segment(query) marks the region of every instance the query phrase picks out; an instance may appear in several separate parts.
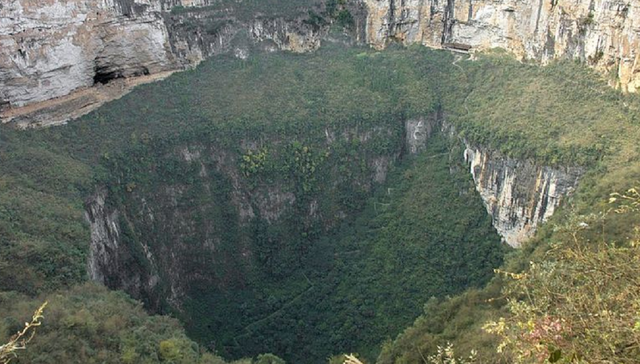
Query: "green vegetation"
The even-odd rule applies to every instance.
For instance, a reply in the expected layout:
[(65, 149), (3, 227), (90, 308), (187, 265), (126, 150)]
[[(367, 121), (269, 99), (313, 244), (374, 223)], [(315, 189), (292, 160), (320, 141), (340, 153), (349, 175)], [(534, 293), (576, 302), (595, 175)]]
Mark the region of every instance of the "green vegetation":
[[(178, 283), (187, 288), (183, 310), (177, 313), (193, 338), (233, 358), (272, 350), (290, 361), (320, 362), (336, 351), (357, 349), (374, 358), (379, 342), (410, 322), (428, 297), (456, 293), (469, 286), (480, 286), (490, 278), (492, 268), (500, 264), (502, 251), (463, 165), (454, 176), (449, 168), (449, 154), (462, 155), (459, 147), (434, 138), (424, 160), (408, 161), (392, 172), (393, 177), (368, 204), (374, 186), (371, 182), (377, 163), (390, 165), (403, 152), (403, 119), (431, 113), (438, 107), (430, 83), (424, 82), (426, 74), (435, 74), (449, 62), (447, 55), (420, 49), (411, 54), (401, 50), (379, 53), (363, 50), (327, 50), (311, 56), (273, 55), (244, 62), (222, 59), (203, 65), (198, 73), (180, 75), (172, 86), (162, 87), (152, 99), (170, 104), (177, 93), (197, 124), (184, 123), (178, 135), (138, 138), (121, 154), (111, 154), (105, 163), (110, 172), (110, 201), (122, 214), (122, 225), (136, 227), (125, 231), (125, 241), (134, 248), (144, 243), (158, 256), (153, 263), (159, 266), (160, 284), (149, 294), (165, 298), (172, 278), (166, 272), (173, 268), (192, 278)], [(244, 223), (234, 199), (246, 198), (256, 218)], [(154, 221), (139, 213), (146, 208), (172, 217), (171, 222), (154, 212)], [(142, 265), (147, 260), (141, 252), (128, 265)], [(213, 251), (203, 246), (202, 241), (215, 241)], [(246, 246), (254, 254), (248, 259), (241, 252)], [(180, 261), (162, 259), (170, 253)], [(118, 121), (109, 115), (107, 125)], [(237, 173), (245, 177), (234, 184)], [(225, 93), (206, 91), (225, 89)]]
[[(196, 343), (187, 338), (177, 319), (161, 316), (148, 316), (139, 303), (120, 292), (109, 292), (105, 288), (90, 284), (83, 284), (70, 289), (50, 294), (46, 298), (50, 301), (44, 318), (36, 336), (32, 339), (27, 350), (20, 351), (13, 363), (145, 363), (224, 364), (225, 360), (200, 350)], [(0, 331), (4, 342), (7, 333), (14, 333), (24, 327), (23, 321), (37, 307), (37, 303), (19, 294), (5, 292), (0, 295), (1, 311)], [(236, 362), (249, 364), (251, 360)]]
[[(465, 287), (480, 286), (492, 276), (492, 268), (500, 265), (502, 253), (499, 241), (464, 169), (460, 168), (453, 176), (449, 169), (449, 149), (442, 139), (434, 137), (428, 150), (421, 156), (400, 166), (392, 172), (388, 183), (375, 194), (355, 221), (342, 227), (334, 233), (314, 240), (296, 273), (284, 280), (260, 276), (258, 281), (234, 295), (202, 290), (191, 292), (188, 307), (198, 319), (187, 327), (202, 340), (213, 335), (206, 327), (218, 328), (218, 339), (233, 353), (257, 353), (271, 349), (295, 362), (323, 359), (333, 352), (357, 348), (370, 357), (374, 357), (380, 342), (412, 321), (423, 302), (431, 297), (458, 293)], [(224, 316), (201, 317), (208, 307), (223, 307)], [(226, 338), (220, 335), (228, 331), (227, 327), (235, 328), (235, 336)], [(258, 235), (257, 240), (269, 239)], [(265, 255), (272, 260), (269, 250)]]
[[(419, 48), (391, 49), (384, 52), (330, 45), (311, 55), (271, 54), (240, 60), (222, 56), (159, 83), (145, 86), (68, 126), (34, 131), (19, 131), (0, 126), (0, 313), (0, 338), (7, 339), (43, 299), (51, 301), (46, 323), (21, 360), (34, 363), (147, 362), (218, 363), (212, 352), (235, 358), (272, 352), (292, 362), (321, 362), (333, 354), (356, 351), (371, 361), (378, 353), (380, 343), (398, 334), (422, 312), (412, 326), (381, 348), (379, 363), (416, 363), (435, 354), (451, 340), (459, 357), (478, 349), (478, 362), (506, 363), (513, 354), (497, 355), (498, 337), (481, 330), (486, 323), (518, 312), (505, 304), (504, 293), (515, 292), (502, 276), (492, 277), (492, 270), (503, 262), (503, 252), (465, 169), (456, 158), (463, 153), (457, 141), (435, 133), (420, 156), (406, 156), (403, 121), (439, 111), (469, 142), (548, 165), (582, 165), (588, 170), (571, 202), (522, 250), (510, 253), (502, 270), (516, 273), (565, 257), (547, 252), (569, 240), (574, 222), (607, 210), (608, 193), (626, 190), (640, 181), (639, 136), (640, 100), (611, 90), (592, 73), (573, 63), (555, 63), (545, 68), (519, 63), (499, 52), (480, 56), (476, 61), (455, 60), (451, 54)], [(177, 315), (194, 341), (189, 340), (176, 320), (163, 316), (151, 316), (126, 295), (85, 283), (90, 234), (84, 219), (84, 202), (99, 186), (108, 190), (107, 209), (119, 211), (122, 245), (131, 252), (121, 266), (157, 275), (158, 283), (139, 295), (152, 310)], [(631, 245), (638, 214), (606, 214), (602, 228), (583, 231), (585, 243), (603, 235), (610, 244)], [(583, 274), (565, 258), (560, 273)], [(630, 252), (612, 250), (608, 256), (588, 255), (591, 261)], [(280, 363), (279, 359), (263, 354), (257, 362)], [(596, 353), (569, 345), (562, 352)], [(332, 13), (348, 22), (339, 2)], [(178, 285), (179, 309), (169, 301)], [(372, 182), (380, 172), (388, 175), (385, 183)]]
[(613, 157), (624, 155), (631, 157), (637, 150), (638, 123), (640, 119), (640, 104), (637, 97), (623, 94), (608, 87), (598, 75), (578, 64), (566, 62), (556, 62), (544, 67), (519, 63), (500, 51), (485, 55), (481, 55), (477, 61), (459, 61), (449, 90), (444, 90), (444, 108), (448, 114), (448, 120), (461, 130), (466, 138), (479, 144), (492, 147), (507, 155), (519, 158), (530, 158), (549, 165), (576, 165), (594, 166), (602, 157), (608, 160), (603, 165), (608, 166)]
[[(640, 213), (613, 214), (607, 202), (610, 193), (626, 191), (640, 182), (640, 162), (637, 142), (640, 138), (640, 99), (633, 95), (623, 95), (611, 89), (596, 75), (577, 64), (560, 62), (543, 67), (518, 63), (500, 52), (481, 56), (476, 62), (458, 61), (456, 86), (445, 92), (443, 101), (450, 120), (467, 139), (517, 158), (531, 158), (541, 163), (565, 165), (582, 164), (588, 169), (570, 202), (550, 220), (525, 247), (507, 256), (502, 271), (511, 273), (496, 276), (485, 289), (472, 290), (451, 299), (433, 300), (426, 305), (422, 316), (393, 341), (383, 346), (378, 363), (420, 363), (422, 353), (434, 353), (438, 347), (452, 341), (459, 354), (478, 348), (478, 362), (509, 363), (519, 357), (525, 362), (575, 362), (580, 359), (590, 362), (631, 362), (637, 358), (632, 342), (638, 338), (632, 328), (635, 322), (628, 305), (618, 305), (621, 292), (636, 293), (636, 284), (625, 277), (634, 276), (628, 259), (635, 259), (635, 228), (640, 225)], [(548, 341), (549, 337), (533, 337), (542, 333), (550, 334), (557, 327), (556, 320), (575, 321), (589, 316), (587, 327), (575, 322), (570, 325), (574, 331), (561, 333), (562, 341)], [(594, 313), (600, 307), (616, 318), (628, 317), (615, 325)], [(482, 330), (488, 322), (497, 322), (492, 331), (503, 338)], [(500, 354), (496, 350), (502, 342), (508, 344)], [(626, 296), (629, 306), (638, 300)], [(594, 298), (602, 297), (599, 305), (594, 304)]]
[[(399, 49), (383, 53), (362, 49), (327, 48), (311, 56), (276, 54), (240, 61), (224, 56), (158, 84), (148, 85), (67, 127), (25, 132), (2, 128), (0, 149), (3, 174), (2, 225), (6, 247), (2, 273), (3, 290), (31, 296), (72, 288), (85, 280), (89, 232), (83, 220), (84, 199), (95, 192), (96, 185), (108, 187), (107, 209), (118, 208), (124, 246), (130, 251), (122, 266), (158, 273), (159, 283), (141, 296), (149, 306), (160, 312), (174, 311), (166, 301), (173, 268), (190, 279), (178, 282), (186, 289), (183, 310), (176, 312), (193, 337), (215, 351), (236, 357), (272, 351), (292, 359), (323, 360), (335, 351), (359, 347), (374, 355), (378, 342), (411, 321), (420, 306), (402, 304), (462, 290), (469, 285), (481, 286), (500, 259), (499, 245), (476, 196), (464, 194), (477, 208), (464, 213), (468, 201), (451, 202), (466, 224), (477, 224), (477, 236), (436, 231), (403, 230), (396, 219), (414, 217), (417, 225), (442, 215), (422, 215), (418, 205), (408, 216), (380, 190), (379, 201), (366, 202), (376, 187), (371, 181), (379, 162), (393, 169), (393, 161), (403, 152), (403, 120), (436, 111), (435, 85), (424, 81), (446, 69), (448, 54), (419, 49), (409, 52)], [(470, 238), (483, 241), (476, 247), (494, 252), (470, 265), (440, 288), (441, 277), (417, 279), (426, 275), (445, 275), (454, 270), (456, 258), (438, 259), (450, 246), (455, 254), (467, 254), (457, 247), (471, 242)], [(388, 284), (397, 293), (397, 301), (372, 280), (360, 283), (361, 272), (379, 277), (378, 260), (388, 260), (387, 274), (405, 275), (403, 285)], [(433, 181), (434, 197), (446, 198), (451, 182), (445, 157)], [(234, 201), (238, 188), (249, 193), (252, 210), (261, 213), (250, 221), (243, 220)], [(134, 357), (130, 350), (97, 340), (89, 343), (92, 352), (103, 350), (106, 357)], [(159, 360), (173, 360), (176, 343), (159, 336), (151, 342)], [(391, 231), (378, 239), (366, 219), (354, 220), (366, 208), (370, 216), (392, 214), (377, 223)], [(272, 196), (293, 196), (292, 200), (271, 211), (267, 206)], [(170, 251), (181, 256), (183, 266), (171, 268)], [(353, 333), (371, 322), (377, 322), (369, 333), (360, 337)], [(158, 212), (154, 222), (138, 212), (146, 207)], [(462, 172), (459, 188), (470, 191), (469, 177)], [(399, 189), (411, 190), (409, 175), (397, 182)], [(422, 283), (406, 292), (400, 288), (411, 284), (409, 274)], [(148, 261), (142, 244), (154, 251), (155, 262)], [(54, 348), (32, 349), (32, 355), (40, 355)], [(430, 259), (439, 264), (428, 269), (423, 264)], [(400, 234), (406, 234), (406, 244), (397, 244)], [(416, 167), (400, 166), (395, 175)], [(242, 253), (245, 247), (254, 253), (247, 258)], [(375, 296), (360, 302), (363, 292)], [(402, 261), (417, 265), (400, 269)], [(433, 234), (431, 243), (419, 234)], [(380, 211), (380, 203), (390, 207), (387, 212)], [(201, 243), (213, 241), (212, 251)], [(134, 350), (150, 356), (150, 349)], [(131, 328), (122, 326), (122, 336)], [(435, 154), (446, 154), (448, 146)], [(336, 296), (322, 303), (324, 296)]]
[[(225, 26), (236, 20), (243, 22), (247, 22), (262, 18), (271, 19), (282, 19), (290, 21), (297, 21), (309, 25), (316, 31), (323, 28), (328, 29), (329, 24), (336, 24), (340, 29), (353, 30), (356, 21), (350, 9), (358, 5), (348, 0), (297, 0), (293, 2), (285, 0), (219, 0), (210, 5), (188, 7), (176, 6), (171, 9), (170, 14), (180, 19), (187, 29), (195, 30), (197, 21), (201, 23), (201, 27), (211, 34), (216, 34)], [(198, 18), (190, 17), (193, 13), (200, 14)]]

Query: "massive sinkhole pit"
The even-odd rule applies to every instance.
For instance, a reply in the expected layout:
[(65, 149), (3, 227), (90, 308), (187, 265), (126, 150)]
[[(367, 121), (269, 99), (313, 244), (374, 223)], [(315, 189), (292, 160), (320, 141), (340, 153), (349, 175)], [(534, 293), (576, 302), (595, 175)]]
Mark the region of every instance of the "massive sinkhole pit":
[[(523, 198), (522, 212), (530, 207), (533, 220), (550, 214), (561, 193), (574, 187), (583, 170), (558, 167), (584, 163), (600, 153), (594, 145), (566, 148), (537, 148), (552, 139), (543, 137), (522, 143), (531, 123), (514, 113), (515, 133), (486, 117), (502, 111), (482, 86), (509, 73), (547, 72), (494, 55), (475, 64), (446, 52), (420, 48), (375, 50), (329, 45), (312, 54), (300, 55), (281, 53), (254, 55), (244, 61), (221, 55), (158, 83), (141, 86), (129, 94), (64, 127), (27, 131), (2, 129), (3, 168), (11, 172), (0, 183), (5, 189), (1, 215), (21, 216), (2, 228), (11, 243), (6, 254), (25, 274), (19, 279), (1, 269), (3, 289), (29, 294), (66, 288), (90, 279), (141, 301), (148, 312), (174, 316), (182, 322), (190, 339), (230, 360), (270, 352), (294, 363), (320, 363), (333, 354), (353, 351), (375, 359), (383, 341), (394, 338), (423, 311), (423, 305), (432, 297), (444, 297), (487, 284), (508, 250), (494, 226), (471, 174), (497, 174), (497, 168), (523, 170), (534, 177), (530, 183), (536, 196), (518, 196), (518, 187), (508, 186), (512, 204)], [(26, 256), (19, 250), (27, 240), (36, 253)], [(496, 223), (517, 225), (517, 215), (512, 214)], [(486, 97), (491, 110), (478, 108), (477, 97)], [(482, 165), (463, 158), (482, 154)], [(505, 173), (511, 180), (493, 182), (502, 186), (517, 178)], [(493, 207), (494, 219), (501, 218), (499, 207)], [(39, 277), (46, 277), (46, 288), (37, 284)], [(557, 166), (537, 167), (533, 160)]]
[[(237, 358), (271, 352), (295, 362), (322, 362), (337, 348), (374, 354), (382, 340), (396, 334), (419, 314), (423, 303), (431, 297), (448, 295), (485, 284), (502, 260), (503, 247), (478, 196), (464, 160), (461, 140), (443, 134), (437, 96), (425, 78), (438, 65), (418, 59), (426, 55), (447, 63), (447, 55), (417, 52), (413, 59), (361, 50), (303, 57), (276, 55), (243, 61), (220, 59), (145, 91), (167, 115), (155, 116), (153, 105), (141, 104), (134, 108), (148, 110), (135, 116), (181, 125), (166, 135), (150, 135), (143, 130), (132, 132), (123, 150), (117, 149), (101, 159), (109, 178), (101, 182), (85, 204), (93, 235), (89, 261), (89, 275), (113, 289), (122, 289), (144, 302), (154, 312), (171, 313), (182, 320), (192, 338), (227, 357)], [(128, 98), (121, 107), (131, 107), (134, 100)], [(109, 124), (111, 115), (99, 115)], [(406, 98), (408, 87), (415, 100)], [(159, 101), (157, 91), (167, 96)]]

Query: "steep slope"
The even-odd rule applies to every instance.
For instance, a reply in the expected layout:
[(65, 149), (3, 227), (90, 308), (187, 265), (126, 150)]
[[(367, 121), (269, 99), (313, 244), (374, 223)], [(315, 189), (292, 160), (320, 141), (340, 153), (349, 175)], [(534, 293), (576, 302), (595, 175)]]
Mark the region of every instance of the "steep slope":
[(406, 44), (417, 44), (466, 52), (499, 47), (508, 50), (518, 58), (546, 64), (553, 59), (576, 59), (596, 69), (608, 77), (609, 83), (628, 92), (635, 92), (640, 87), (639, 34), (640, 5), (637, 1), (521, 1), (475, 2), (416, 0), (367, 0), (333, 1), (311, 0), (289, 2), (285, 0), (199, 1), (162, 0), (50, 1), (44, 5), (30, 0), (12, 0), (0, 7), (0, 113), (3, 122), (13, 121), (23, 126), (60, 124), (89, 112), (105, 102), (121, 96), (135, 85), (165, 77), (171, 72), (194, 66), (209, 56), (229, 52), (243, 58), (254, 49), (305, 52), (317, 49), (332, 25), (351, 35), (347, 42), (367, 43), (379, 49), (397, 41)]
[[(612, 213), (612, 206), (607, 203), (612, 192), (623, 192), (637, 185), (640, 178), (640, 160), (638, 152), (640, 100), (636, 95), (623, 95), (607, 88), (602, 81), (574, 63), (553, 63), (544, 68), (518, 63), (502, 52), (483, 57), (474, 62), (457, 62), (462, 68), (456, 83), (470, 92), (463, 98), (454, 90), (448, 103), (449, 119), (467, 139), (501, 153), (505, 164), (514, 158), (536, 160), (540, 164), (554, 165), (571, 163), (585, 166), (585, 172), (572, 196), (527, 243), (506, 258), (502, 272), (525, 273), (533, 261), (537, 267), (553, 267), (554, 262), (548, 262), (549, 250), (556, 251), (565, 243), (574, 241), (578, 231), (579, 249), (601, 248), (602, 241), (617, 247), (624, 247), (637, 237), (634, 229), (640, 222), (639, 213), (621, 214)], [(378, 364), (420, 362), (422, 356), (437, 350), (437, 346), (452, 342), (459, 356), (466, 356), (472, 350), (478, 350), (479, 362), (511, 363), (514, 359), (509, 353), (497, 354), (498, 339), (481, 328), (488, 322), (508, 315), (505, 296), (518, 303), (518, 297), (510, 296), (502, 290), (509, 275), (496, 275), (488, 286), (481, 290), (471, 290), (459, 296), (448, 299), (435, 299), (425, 305), (423, 314), (397, 338), (383, 347)], [(614, 280), (613, 284), (629, 284)]]
[(554, 59), (562, 58), (579, 60), (609, 76), (609, 82), (627, 92), (636, 92), (640, 86), (640, 4), (637, 0), (629, 1), (566, 1), (562, 0), (542, 1), (487, 1), (381, 0), (364, 0), (368, 8), (367, 23), (367, 42), (378, 49), (394, 41), (410, 44), (417, 43), (432, 47), (451, 48), (466, 51), (470, 46), (474, 51), (501, 48), (511, 51), (518, 59), (538, 61), (545, 64)]
[[(2, 135), (6, 182), (3, 228), (8, 239), (3, 273), (3, 289), (38, 294), (84, 282), (85, 263), (90, 278), (143, 300), (150, 310), (177, 314), (200, 344), (234, 358), (274, 349), (289, 359), (321, 361), (335, 351), (360, 348), (373, 356), (380, 341), (409, 323), (418, 312), (419, 303), (432, 295), (454, 294), (468, 286), (481, 286), (500, 262), (501, 246), (466, 171), (459, 146), (453, 153), (430, 137), (438, 128), (437, 97), (427, 76), (444, 72), (451, 59), (444, 53), (391, 51), (384, 53), (339, 48), (304, 57), (278, 54), (241, 61), (229, 56), (202, 65), (198, 70), (177, 75), (160, 84), (149, 85), (67, 127), (24, 132), (8, 129)], [(380, 190), (376, 201), (366, 201), (394, 169), (398, 202), (390, 202), (387, 189)], [(418, 168), (418, 164), (396, 167), (400, 158), (429, 149), (434, 156), (421, 160), (428, 168)], [(434, 214), (422, 214), (418, 206), (409, 212), (402, 211), (405, 202), (417, 198), (433, 205)], [(32, 206), (27, 202), (43, 193), (54, 202)], [(403, 279), (403, 283), (384, 294), (387, 281)], [(386, 234), (381, 235), (369, 225), (375, 217)], [(28, 219), (44, 216), (51, 224), (39, 225)], [(444, 204), (451, 208), (443, 217), (434, 206)], [(455, 233), (435, 219), (459, 225)], [(403, 220), (411, 220), (416, 229), (402, 229)], [(85, 211), (89, 226), (82, 226), (82, 197)], [(363, 300), (364, 291), (382, 293)], [(104, 348), (115, 358), (119, 347)], [(367, 334), (353, 335), (361, 327), (368, 327)], [(449, 170), (449, 155), (458, 165)], [(356, 221), (365, 208), (368, 216)]]
[[(582, 190), (570, 202), (589, 214), (601, 197), (637, 179), (637, 99), (606, 89), (597, 77), (578, 66), (563, 62), (543, 68), (520, 64), (500, 53), (471, 62), (456, 60), (451, 54), (422, 48), (381, 51), (338, 48), (321, 49), (314, 55), (273, 54), (245, 59), (223, 56), (155, 85), (148, 85), (66, 127), (22, 132), (3, 125), (0, 148), (1, 177), (0, 222), (6, 254), (0, 257), (2, 291), (18, 291), (33, 296), (74, 286), (90, 277), (143, 299), (151, 309), (176, 313), (204, 345), (234, 356), (274, 348), (288, 357), (306, 356), (322, 360), (331, 352), (360, 349), (372, 356), (379, 341), (397, 332), (416, 315), (427, 296), (453, 294), (465, 287), (482, 285), (500, 259), (499, 246), (472, 182), (472, 174), (496, 222), (504, 208), (514, 225), (530, 232), (561, 199), (551, 188), (552, 184), (568, 193), (580, 173)], [(463, 159), (472, 150), (485, 157), (470, 172)], [(527, 190), (495, 209), (492, 197)], [(610, 228), (625, 237), (621, 219)], [(517, 188), (538, 184), (540, 189)], [(576, 110), (576, 99), (585, 104)], [(467, 319), (462, 326), (478, 323)]]
[(131, 88), (126, 78), (139, 78), (133, 83), (148, 82), (167, 76), (170, 71), (182, 70), (196, 65), (205, 58), (219, 53), (234, 52), (243, 58), (255, 46), (271, 50), (278, 49), (302, 52), (317, 49), (326, 28), (321, 17), (314, 23), (309, 20), (309, 14), (320, 1), (307, 1), (294, 6), (280, 6), (276, 0), (273, 4), (247, 2), (239, 6), (233, 2), (205, 1), (200, 2), (111, 0), (98, 2), (82, 0), (68, 1), (51, 1), (45, 4), (22, 0), (12, 0), (0, 8), (0, 90), (0, 111), (4, 122), (11, 120), (19, 123), (43, 125), (59, 124), (88, 112), (107, 101), (119, 97)]
[[(169, 89), (160, 85), (149, 91), (159, 103), (164, 96), (182, 95), (184, 105), (217, 105), (215, 109), (194, 108), (191, 114), (200, 114), (202, 124), (149, 142), (136, 138), (124, 152), (111, 153), (106, 164), (112, 176), (103, 182), (106, 186), (87, 203), (94, 238), (89, 260), (91, 275), (111, 288), (124, 290), (147, 303), (150, 309), (176, 313), (185, 323), (190, 334), (224, 354), (234, 357), (273, 350), (293, 361), (319, 362), (336, 350), (366, 350), (374, 354), (380, 341), (412, 320), (418, 303), (433, 295), (452, 294), (469, 285), (481, 285), (500, 261), (501, 247), (474, 191), (459, 148), (451, 152), (455, 173), (448, 170), (449, 150), (428, 137), (440, 128), (434, 108), (436, 100), (426, 83), (413, 83), (444, 64), (443, 54), (392, 52), (388, 54), (335, 50), (304, 57), (273, 55), (245, 63), (230, 59), (208, 63), (192, 74), (179, 75)], [(425, 183), (424, 190), (405, 181), (385, 182), (400, 157), (426, 150), (432, 154), (412, 183)], [(406, 202), (419, 196), (425, 204), (433, 204), (434, 214), (422, 214), (418, 206), (410, 212), (401, 211)], [(386, 187), (376, 201), (365, 205), (368, 196), (381, 184), (394, 190), (398, 203), (389, 203)], [(123, 116), (123, 111), (105, 114), (107, 124)], [(407, 88), (420, 92), (414, 101), (404, 97)], [(450, 206), (445, 214), (436, 213), (435, 204)], [(229, 84), (225, 95), (208, 92)], [(225, 115), (230, 121), (206, 122), (218, 115)], [(427, 118), (411, 118), (415, 113), (435, 116)], [(358, 93), (358, 104), (345, 98)], [(420, 57), (430, 57), (434, 63), (421, 63)], [(402, 227), (403, 222), (417, 227), (408, 231)], [(280, 96), (264, 98), (274, 89)], [(356, 219), (366, 205), (367, 216)], [(382, 70), (392, 62), (396, 71)], [(390, 281), (403, 281), (392, 290)], [(362, 299), (363, 292), (371, 292), (372, 298)], [(227, 106), (219, 99), (236, 100)], [(368, 328), (366, 333), (354, 334), (360, 328)], [(143, 115), (124, 112), (136, 119)], [(350, 88), (350, 94), (335, 91)], [(378, 238), (379, 230), (390, 230)], [(455, 234), (448, 227), (457, 226)]]

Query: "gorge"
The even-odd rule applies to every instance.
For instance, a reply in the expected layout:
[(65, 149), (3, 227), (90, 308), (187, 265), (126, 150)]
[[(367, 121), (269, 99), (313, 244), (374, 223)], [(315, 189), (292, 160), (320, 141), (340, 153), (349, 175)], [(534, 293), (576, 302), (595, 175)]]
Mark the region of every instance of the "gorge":
[[(414, 362), (422, 347), (430, 349), (452, 338), (465, 349), (480, 349), (481, 358), (493, 358), (493, 339), (483, 333), (468, 339), (485, 312), (498, 313), (501, 283), (493, 269), (520, 267), (562, 233), (560, 227), (576, 215), (587, 227), (605, 195), (628, 187), (637, 178), (638, 60), (636, 4), (552, 2), (548, 4), (414, 1), (303, 1), (287, 8), (282, 1), (47, 1), (12, 0), (0, 8), (0, 113), (0, 227), (4, 252), (0, 259), (0, 312), (5, 316), (0, 333), (8, 335), (32, 302), (46, 298), (54, 303), (52, 323), (18, 362), (142, 362), (219, 363), (254, 356), (270, 352), (292, 362), (319, 363), (338, 353), (359, 352), (367, 362)], [(613, 236), (631, 240), (627, 220), (613, 220), (607, 225)], [(412, 342), (415, 332), (428, 332), (429, 341)], [(594, 68), (595, 72), (566, 59), (577, 59)], [(459, 323), (456, 316), (471, 312)], [(445, 313), (455, 303), (456, 313)]]

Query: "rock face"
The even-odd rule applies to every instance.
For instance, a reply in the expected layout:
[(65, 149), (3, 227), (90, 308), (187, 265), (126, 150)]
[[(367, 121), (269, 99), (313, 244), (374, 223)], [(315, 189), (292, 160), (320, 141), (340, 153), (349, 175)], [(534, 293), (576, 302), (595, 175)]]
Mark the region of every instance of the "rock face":
[[(5, 0), (0, 5), (0, 118), (5, 122), (17, 117), (5, 111), (58, 98), (121, 78), (152, 75), (193, 66), (209, 55), (232, 51), (237, 57), (246, 57), (249, 49), (258, 42), (266, 50), (280, 49), (303, 53), (318, 48), (327, 28), (327, 23), (310, 21), (308, 12), (293, 16), (256, 14), (248, 17), (237, 12), (246, 6), (240, 2), (232, 10), (221, 7), (220, 2), (211, 0)], [(556, 58), (578, 59), (611, 76), (610, 82), (628, 92), (636, 92), (640, 86), (640, 0), (556, 0), (535, 2), (510, 0), (489, 1), (423, 0), (358, 0), (348, 4), (356, 20), (355, 38), (380, 49), (393, 41), (467, 51), (501, 47), (524, 59), (532, 59), (545, 63)], [(53, 111), (25, 110), (28, 115), (40, 112), (39, 125), (63, 123), (65, 116), (50, 116), (62, 108), (56, 106)], [(74, 109), (79, 102), (88, 113), (90, 104), (99, 105), (103, 97), (87, 97), (82, 100), (72, 100), (67, 109)]]
[(439, 122), (437, 114), (428, 118), (420, 117), (421, 118), (408, 119), (405, 123), (405, 143), (407, 151), (411, 154), (416, 154), (426, 149), (426, 145), (429, 138), (437, 127)]
[[(156, 305), (157, 299), (149, 294), (158, 282), (157, 269), (154, 258), (146, 245), (134, 248), (124, 245), (120, 223), (120, 213), (117, 209), (107, 206), (108, 192), (103, 188), (98, 188), (94, 194), (88, 198), (85, 204), (85, 218), (90, 225), (91, 237), (89, 256), (87, 263), (87, 271), (90, 279), (110, 287), (119, 287), (133, 295), (147, 300), (152, 305)], [(144, 257), (135, 255), (139, 250), (143, 251)]]
[[(152, 75), (196, 65), (207, 56), (223, 52), (234, 51), (237, 56), (246, 56), (248, 46), (246, 40), (263, 43), (268, 48), (303, 52), (319, 48), (323, 28), (305, 23), (304, 19), (256, 16), (251, 19), (240, 19), (232, 14), (226, 15), (225, 9), (205, 7), (210, 1), (152, 0), (7, 0), (0, 3), (0, 111), (62, 97), (77, 91), (123, 78)], [(202, 7), (199, 11), (171, 12), (175, 6)], [(235, 41), (241, 36), (245, 38), (245, 42)], [(40, 119), (46, 119), (51, 113), (46, 113)], [(3, 122), (11, 118), (5, 114)], [(62, 123), (65, 119), (48, 124)]]
[(476, 186), (493, 221), (494, 226), (506, 242), (513, 247), (519, 247), (523, 242), (534, 234), (537, 226), (549, 218), (560, 204), (564, 198), (572, 193), (584, 171), (579, 167), (556, 168), (538, 165), (531, 161), (524, 161), (512, 159), (483, 148), (472, 147), (468, 143), (463, 155), (469, 166)]
[(137, 3), (111, 0), (101, 1), (74, 0), (64, 1), (9, 0), (0, 7), (0, 86), (0, 100), (5, 104), (21, 106), (66, 95), (77, 89), (90, 86), (96, 83), (105, 83), (112, 79), (160, 72), (176, 67), (176, 61), (170, 51), (167, 29), (162, 18), (149, 3)]
[(640, 86), (640, 0), (553, 0), (549, 1), (495, 0), (473, 0), (469, 1), (443, 0), (363, 0), (368, 8), (367, 42), (380, 49), (394, 40), (407, 44), (417, 43), (432, 47), (441, 47), (465, 50), (469, 47), (479, 50), (497, 47), (506, 49), (523, 59), (532, 59), (544, 63), (556, 58), (578, 59), (606, 74), (614, 74), (610, 82), (628, 92), (637, 92)]

